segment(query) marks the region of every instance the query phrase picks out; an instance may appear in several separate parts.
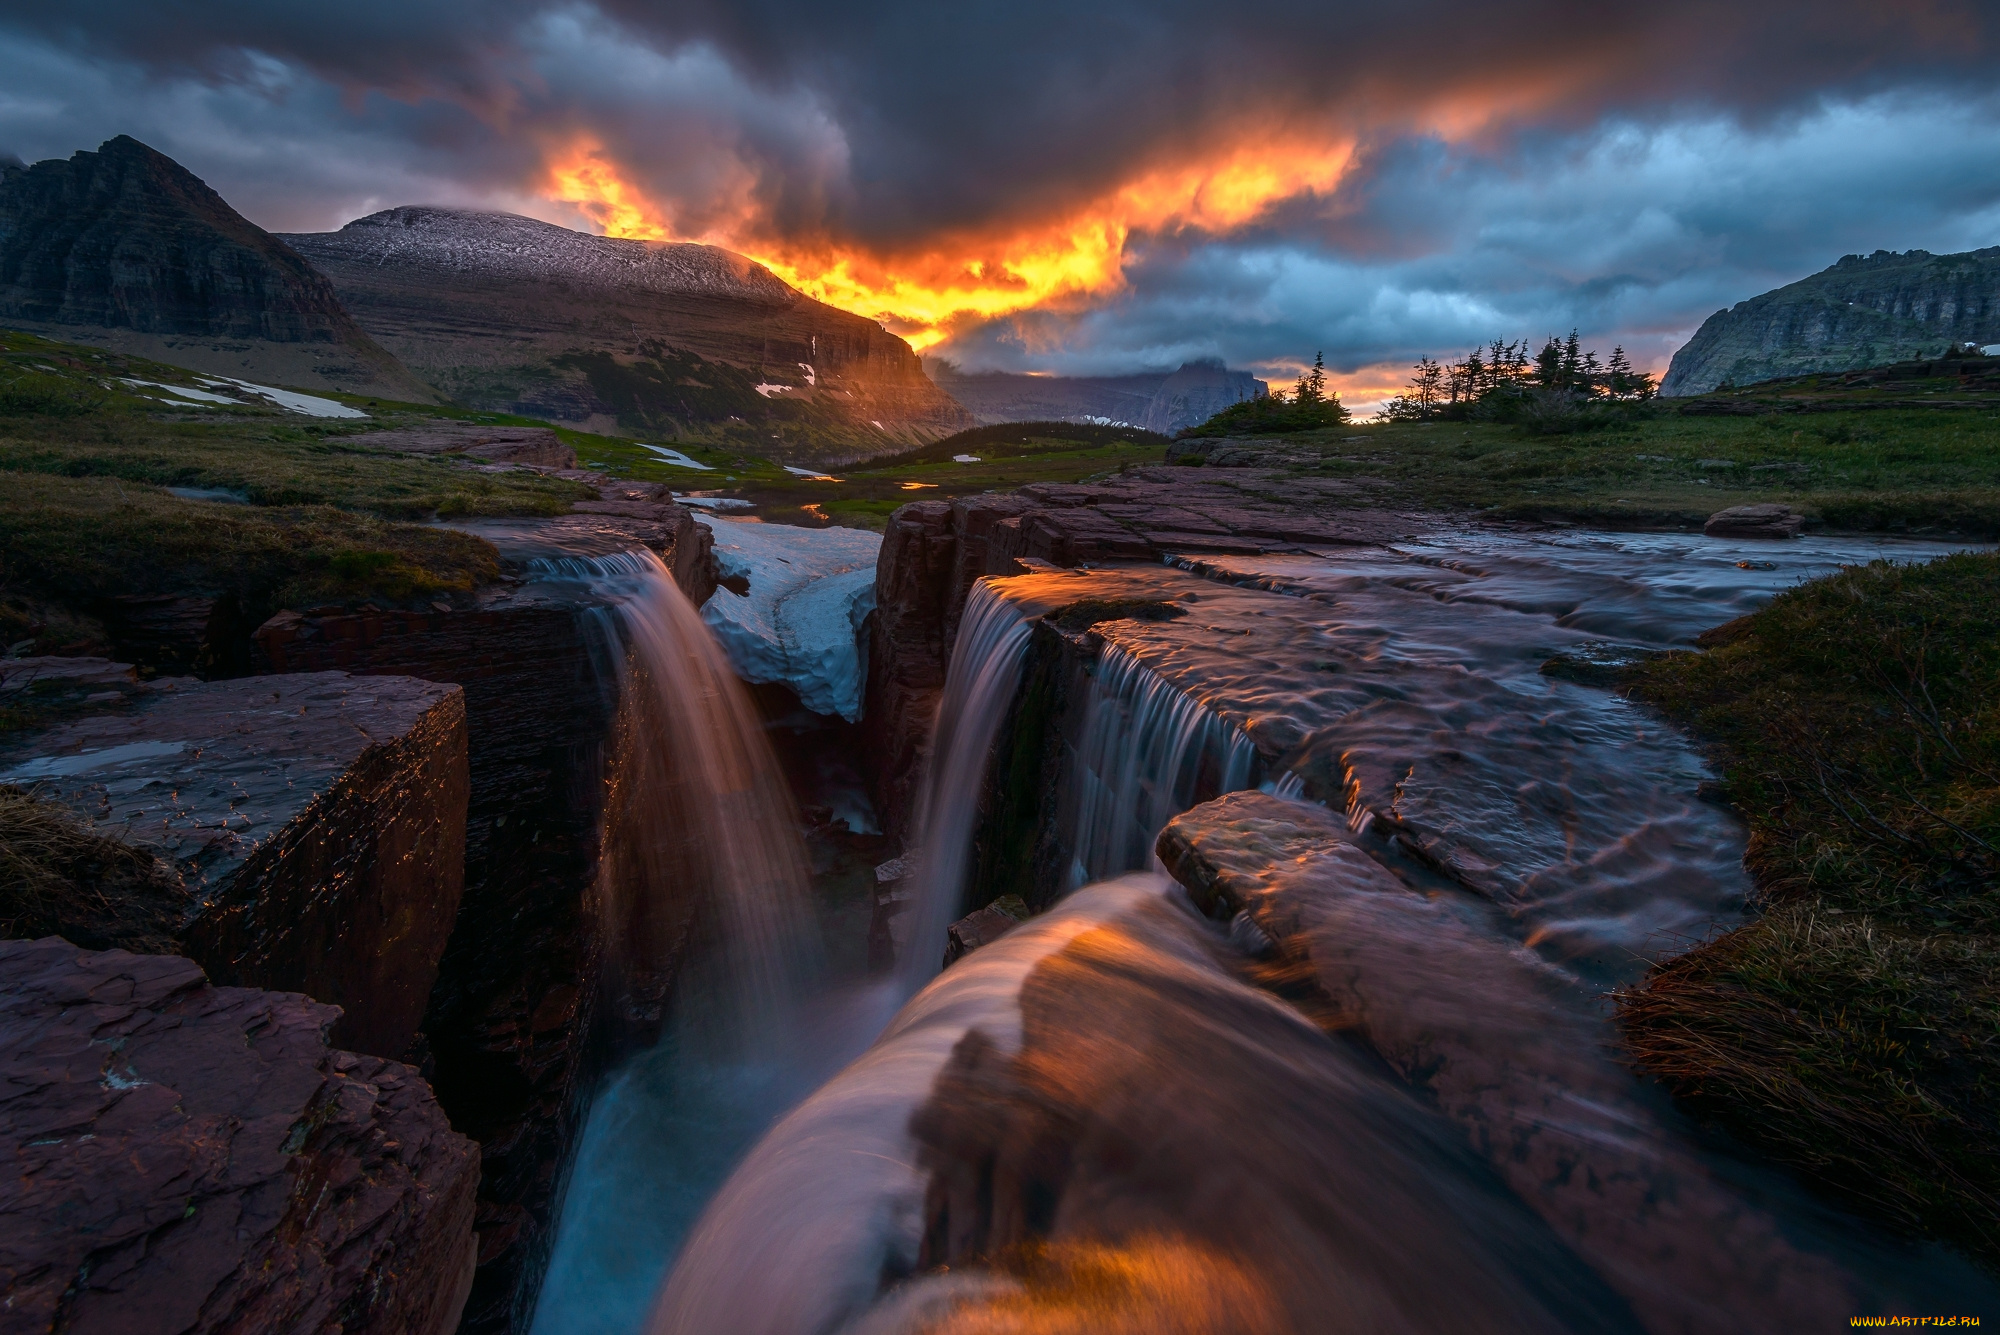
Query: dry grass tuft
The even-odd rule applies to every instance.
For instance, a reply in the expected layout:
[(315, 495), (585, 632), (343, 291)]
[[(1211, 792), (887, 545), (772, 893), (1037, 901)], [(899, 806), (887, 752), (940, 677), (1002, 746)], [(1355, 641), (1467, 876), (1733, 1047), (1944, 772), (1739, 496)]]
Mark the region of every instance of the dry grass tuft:
[(1711, 652), (1652, 661), (1630, 673), (1634, 694), (1658, 704), (1715, 743), (1728, 796), (1752, 824), (1748, 861), (1768, 910), (1763, 919), (1656, 967), (1641, 990), (1620, 997), (1621, 1018), (1638, 1063), (1706, 1113), (1838, 1195), (1914, 1232), (1952, 1239), (1991, 1261), (2000, 1260), (2000, 919), (2000, 555), (1958, 555), (1917, 567), (1877, 562), (1807, 584), (1711, 638)]
[(124, 949), (142, 953), (175, 953), (175, 935), (190, 897), (177, 875), (150, 852), (97, 834), (66, 808), (17, 786), (0, 785), (0, 936), (34, 938), (57, 935), (89, 949)]

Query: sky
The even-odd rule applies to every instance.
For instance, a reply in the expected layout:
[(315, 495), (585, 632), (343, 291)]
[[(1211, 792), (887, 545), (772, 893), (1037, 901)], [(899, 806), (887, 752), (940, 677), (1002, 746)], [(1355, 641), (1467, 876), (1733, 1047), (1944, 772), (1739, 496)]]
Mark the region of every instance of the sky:
[(879, 320), (923, 351), (973, 369), (1109, 375), (1211, 356), (1283, 381), (1320, 351), (1349, 403), (1362, 408), (1394, 391), (1418, 355), (1453, 356), (1482, 341), (1568, 333), (1658, 371), (1708, 314), (1858, 252), (1969, 249), (2000, 243), (2000, 0), (1819, 0), (1815, 3), (1697, 0), (1649, 7), (1447, 0), (1199, 5), (1183, 0), (1012, 0), (1007, 5), (771, 0), (258, 3), (253, 0), (0, 0), (0, 155), (60, 158), (126, 132), (179, 160), (267, 230), (326, 230), (382, 208), (419, 203), (502, 209), (618, 236), (718, 243), (752, 256), (812, 295)]

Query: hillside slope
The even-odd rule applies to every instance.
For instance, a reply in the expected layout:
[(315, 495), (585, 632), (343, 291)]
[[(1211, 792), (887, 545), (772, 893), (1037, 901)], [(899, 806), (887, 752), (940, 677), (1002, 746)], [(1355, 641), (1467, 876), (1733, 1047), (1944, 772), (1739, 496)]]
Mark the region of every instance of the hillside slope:
[(1660, 390), (1664, 396), (1704, 394), (1725, 384), (1740, 386), (1780, 377), (1848, 370), (1935, 357), (1953, 343), (1989, 344), (2000, 340), (2000, 247), (1941, 256), (1920, 250), (1848, 256), (1824, 271), (1713, 314), (1674, 358)]
[(287, 235), (284, 239), (327, 276), (368, 332), (455, 400), (476, 408), (520, 413), (600, 431), (725, 435), (749, 446), (801, 454), (837, 444), (848, 453), (926, 440), (972, 425), (970, 417), (926, 376), (909, 346), (871, 321), (811, 300), (752, 261), (717, 247), (596, 237), (515, 215), (405, 206), (353, 221), (337, 232)]
[(16, 328), (94, 343), (201, 371), (420, 402), (436, 397), (367, 336), (344, 309), (332, 286), (291, 250), (236, 213), (221, 197), (176, 162), (126, 135), (90, 151), (25, 167), (0, 166), (0, 322)]
[(963, 374), (940, 362), (936, 368), (938, 383), (970, 411), (982, 426), (1010, 422), (1104, 419), (1166, 434), (1200, 423), (1232, 404), (1267, 393), (1267, 386), (1246, 372), (1228, 370), (1220, 360), (1189, 361), (1176, 370), (1107, 377), (1054, 377), (991, 372)]

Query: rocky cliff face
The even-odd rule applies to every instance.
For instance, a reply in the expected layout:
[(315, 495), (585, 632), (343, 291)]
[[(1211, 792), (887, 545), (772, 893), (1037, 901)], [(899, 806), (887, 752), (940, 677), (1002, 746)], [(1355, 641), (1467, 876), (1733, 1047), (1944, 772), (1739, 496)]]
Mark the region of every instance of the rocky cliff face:
[(909, 346), (871, 321), (811, 300), (748, 259), (716, 247), (596, 237), (514, 215), (406, 206), (362, 218), (333, 233), (288, 235), (284, 239), (330, 278), (365, 329), (433, 383), (467, 405), (607, 428), (664, 433), (731, 420), (762, 426), (760, 442), (801, 426), (844, 432), (854, 443), (923, 441), (972, 425), (971, 418), (927, 377)]
[(940, 367), (938, 383), (964, 405), (982, 425), (1006, 422), (1102, 419), (1168, 434), (1202, 422), (1228, 406), (1269, 392), (1266, 384), (1246, 372), (1229, 370), (1218, 360), (1187, 362), (1174, 371), (1111, 377), (1049, 377), (996, 373), (959, 374)]
[(1954, 343), (1988, 344), (2000, 340), (2000, 246), (1941, 257), (1919, 250), (1847, 256), (1825, 271), (1713, 314), (1674, 358), (1660, 392), (1675, 396), (1702, 394), (1728, 383), (1739, 386), (1791, 375), (1848, 370), (1933, 357)]
[[(524, 1331), (552, 1236), (556, 1187), (589, 1083), (610, 1042), (646, 1022), (667, 977), (608, 981), (598, 889), (599, 871), (618, 850), (605, 848), (608, 796), (620, 759), (619, 705), (599, 678), (586, 628), (592, 608), (574, 592), (518, 583), (485, 591), (474, 605), (442, 612), (365, 611), (318, 616), (283, 613), (257, 632), (258, 648), (278, 674), (339, 669), (462, 684), (470, 741), (470, 792), (465, 848), (465, 892), (424, 1021), (438, 1098), (457, 1126), (481, 1144), (477, 1273), (463, 1328), (468, 1333)], [(708, 532), (652, 484), (613, 484), (582, 512), (549, 521), (491, 521), (478, 527), (514, 566), (533, 554), (592, 554), (645, 545), (657, 553), (696, 602), (714, 590)]]
[(92, 152), (0, 170), (0, 318), (21, 328), (106, 344), (199, 370), (427, 402), (436, 398), (356, 326), (327, 280), (281, 243), (237, 214), (220, 196), (172, 160), (125, 135)]
[(463, 694), (453, 686), (393, 676), (368, 680), (329, 672), (205, 683), (181, 679), (136, 686), (115, 708), (14, 739), (0, 752), (0, 781), (33, 786), (91, 820), (100, 832), (148, 848), (175, 867), (193, 899), (173, 934), (179, 949), (224, 983), (300, 990), (345, 1012), (334, 1027), (334, 1042), (379, 1056), (402, 1058), (416, 1035), (460, 901), (467, 792), (466, 727)]
[(279, 1331), (332, 1335), (444, 1335), (455, 1327), (471, 1282), (477, 1150), (452, 1131), (416, 1071), (398, 1063), (330, 1049), (325, 1033), (336, 1012), (297, 994), (211, 986), (186, 958), (84, 950), (49, 938), (0, 944), (0, 1137), (11, 1157), (0, 1193), (0, 1329), (70, 1335), (141, 1331), (242, 1335)]

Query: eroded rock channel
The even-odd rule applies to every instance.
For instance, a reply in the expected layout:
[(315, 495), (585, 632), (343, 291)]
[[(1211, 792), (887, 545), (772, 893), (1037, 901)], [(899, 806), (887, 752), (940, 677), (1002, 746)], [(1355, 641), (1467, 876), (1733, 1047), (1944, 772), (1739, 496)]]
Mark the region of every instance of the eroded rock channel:
[[(1882, 554), (1912, 560), (1943, 548), (1848, 539), (1472, 529), (1148, 471), (1103, 483), (903, 507), (883, 537), (708, 523), (642, 487), (549, 521), (486, 523), (511, 579), (465, 606), (282, 614), (257, 631), (258, 676), (140, 681), (111, 663), (32, 664), (94, 702), (0, 754), (0, 781), (34, 788), (98, 832), (155, 851), (177, 878), (144, 912), (64, 922), (62, 939), (0, 943), (17, 1173), (0, 1284), (30, 1330), (96, 1330), (143, 1289), (180, 1330), (655, 1332), (1816, 1330), (1899, 1304), (1979, 1311), (1995, 1287), (1956, 1253), (1889, 1237), (1699, 1130), (1621, 1060), (1609, 994), (1748, 911), (1742, 824), (1704, 794), (1709, 774), (1690, 740), (1601, 684), (1619, 662), (1681, 647), (1801, 578)], [(149, 1169), (132, 1191), (112, 1151)]]

